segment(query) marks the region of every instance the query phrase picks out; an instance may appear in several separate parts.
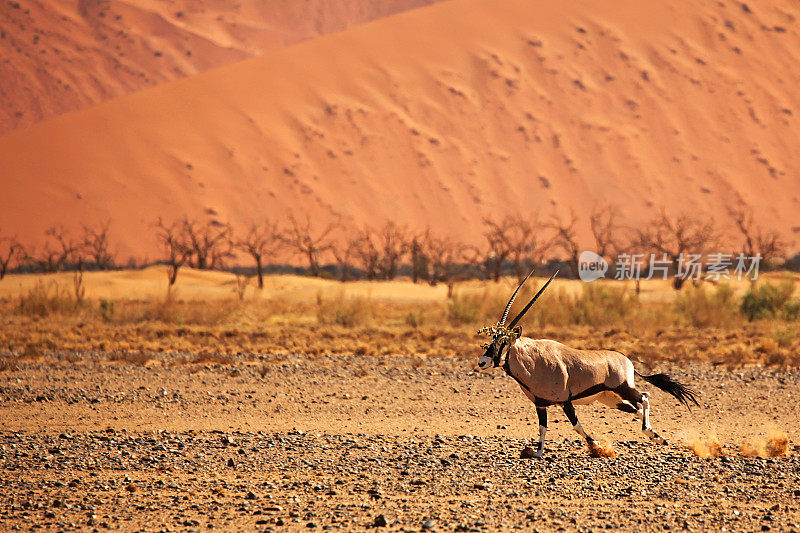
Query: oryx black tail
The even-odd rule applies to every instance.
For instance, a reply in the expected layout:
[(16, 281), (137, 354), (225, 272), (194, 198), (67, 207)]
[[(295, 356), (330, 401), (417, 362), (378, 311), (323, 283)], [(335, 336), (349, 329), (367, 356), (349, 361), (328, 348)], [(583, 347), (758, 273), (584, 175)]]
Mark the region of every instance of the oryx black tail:
[(695, 397), (696, 393), (689, 387), (676, 381), (664, 373), (659, 373), (648, 376), (641, 374), (635, 370), (636, 375), (642, 378), (656, 387), (673, 396), (681, 403), (690, 408), (690, 401), (696, 405), (700, 406)]

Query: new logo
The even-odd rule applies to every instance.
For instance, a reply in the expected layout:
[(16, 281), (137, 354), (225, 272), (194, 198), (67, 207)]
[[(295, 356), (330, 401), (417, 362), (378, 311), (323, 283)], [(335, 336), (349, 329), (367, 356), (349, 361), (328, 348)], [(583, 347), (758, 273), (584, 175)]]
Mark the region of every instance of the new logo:
[(581, 280), (585, 282), (590, 282), (604, 277), (609, 268), (608, 263), (602, 256), (592, 251), (586, 250), (580, 254), (578, 262), (578, 273)]

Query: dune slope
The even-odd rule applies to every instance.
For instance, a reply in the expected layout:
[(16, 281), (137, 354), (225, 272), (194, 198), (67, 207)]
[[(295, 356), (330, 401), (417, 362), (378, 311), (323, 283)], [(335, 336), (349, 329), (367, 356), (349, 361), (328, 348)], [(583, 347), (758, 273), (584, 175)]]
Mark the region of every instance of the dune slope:
[(631, 225), (647, 219), (661, 206), (727, 220), (727, 209), (740, 204), (751, 205), (762, 224), (778, 229), (794, 249), (798, 247), (800, 195), (800, 127), (798, 3), (787, 0), (764, 6), (734, 2), (666, 0), (644, 3), (633, 0), (583, 0), (555, 7), (545, 0), (455, 0), (401, 14), (111, 101), (0, 138), (0, 227), (34, 243), (48, 224), (57, 221), (73, 225), (110, 218), (123, 252), (154, 255), (152, 219), (209, 213), (240, 226), (262, 217), (311, 212), (319, 221), (343, 217), (350, 224), (376, 223), (391, 218), (417, 229), (427, 226), (474, 243), (481, 240), (481, 217), (511, 210), (565, 214), (570, 207), (579, 214), (581, 236), (588, 236), (587, 212), (600, 201), (618, 205)]
[(304, 1), (216, 0), (212, 2), (193, 0), (124, 0), (113, 2), (102, 0), (27, 0), (22, 2), (4, 1), (0, 14), (0, 134), (25, 127), (42, 120), (114, 97), (223, 65), (360, 23), (431, 3), (431, 0), (308, 0)]

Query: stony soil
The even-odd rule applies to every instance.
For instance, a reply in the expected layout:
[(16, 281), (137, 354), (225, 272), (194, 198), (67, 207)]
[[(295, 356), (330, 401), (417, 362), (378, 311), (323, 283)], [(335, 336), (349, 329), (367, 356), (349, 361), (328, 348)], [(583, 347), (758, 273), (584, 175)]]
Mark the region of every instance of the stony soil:
[[(547, 531), (654, 530), (658, 529), (800, 531), (800, 457), (796, 444), (798, 371), (752, 367), (732, 371), (701, 364), (660, 367), (698, 390), (702, 406), (690, 413), (660, 391), (653, 392), (653, 426), (672, 443), (663, 447), (646, 442), (629, 415), (598, 406), (577, 407), (584, 426), (616, 448), (616, 459), (591, 458), (558, 410), (553, 407), (545, 459), (520, 459), (520, 452), (536, 430), (536, 414), (515, 383), (501, 373), (476, 373), (471, 360), (391, 357), (235, 358), (233, 364), (176, 364), (187, 359), (164, 355), (141, 366), (99, 353), (57, 354), (0, 372), (0, 530), (218, 530), (273, 531), (383, 528), (387, 530), (482, 531), (517, 529)], [(770, 429), (789, 433), (789, 455), (775, 458), (743, 457), (739, 445), (764, 439)], [(720, 438), (726, 457), (695, 458), (688, 444), (714, 433)]]

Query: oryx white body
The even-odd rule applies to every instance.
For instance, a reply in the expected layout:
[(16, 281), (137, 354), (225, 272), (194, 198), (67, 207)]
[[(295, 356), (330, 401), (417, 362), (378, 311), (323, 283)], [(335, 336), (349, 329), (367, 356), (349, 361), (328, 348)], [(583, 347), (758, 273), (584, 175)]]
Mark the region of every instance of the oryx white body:
[(536, 406), (539, 423), (539, 441), (535, 457), (542, 457), (547, 426), (547, 406), (560, 405), (576, 431), (591, 444), (595, 441), (583, 430), (574, 409), (574, 404), (587, 404), (596, 401), (635, 415), (642, 419), (642, 431), (655, 442), (667, 442), (652, 430), (649, 419), (649, 393), (635, 389), (634, 376), (638, 375), (655, 386), (672, 395), (688, 407), (689, 400), (697, 404), (692, 390), (663, 374), (645, 376), (636, 372), (631, 361), (622, 353), (609, 350), (576, 350), (554, 340), (536, 340), (521, 336), (521, 327), (514, 327), (555, 277), (556, 272), (506, 328), (505, 322), (516, 295), (530, 275), (521, 282), (509, 301), (498, 324), (480, 331), (492, 334), (492, 340), (485, 345), (486, 350), (479, 362), (479, 368), (502, 366), (506, 373), (518, 382), (524, 393)]
[[(612, 390), (623, 384), (634, 387), (634, 369), (630, 360), (619, 352), (600, 350), (582, 350), (574, 349), (556, 341), (543, 339), (536, 340), (521, 336), (508, 348), (506, 356), (513, 376), (527, 385), (528, 389), (522, 389), (533, 402), (535, 393), (538, 398), (553, 403), (562, 403), (571, 399), (597, 385), (604, 385)], [(573, 404), (588, 404), (595, 400), (607, 399), (614, 402), (610, 405), (614, 407), (624, 399), (611, 392), (601, 391), (595, 394), (575, 400)]]
[[(649, 393), (639, 391), (635, 388), (634, 379), (636, 372), (631, 361), (619, 352), (608, 350), (585, 350), (575, 349), (553, 340), (519, 337), (512, 344), (499, 346), (499, 353), (490, 356), (491, 348), (479, 361), (479, 367), (502, 366), (507, 373), (518, 382), (524, 394), (536, 405), (540, 426), (538, 447), (535, 456), (542, 457), (547, 425), (546, 408), (551, 405), (561, 405), (575, 430), (591, 444), (594, 440), (583, 430), (572, 405), (584, 405), (597, 401), (611, 407), (634, 414), (642, 420), (642, 430), (650, 439), (663, 444), (667, 442), (651, 428), (649, 417)], [(686, 399), (694, 400), (691, 391), (664, 375), (639, 376), (677, 397), (684, 404)]]

